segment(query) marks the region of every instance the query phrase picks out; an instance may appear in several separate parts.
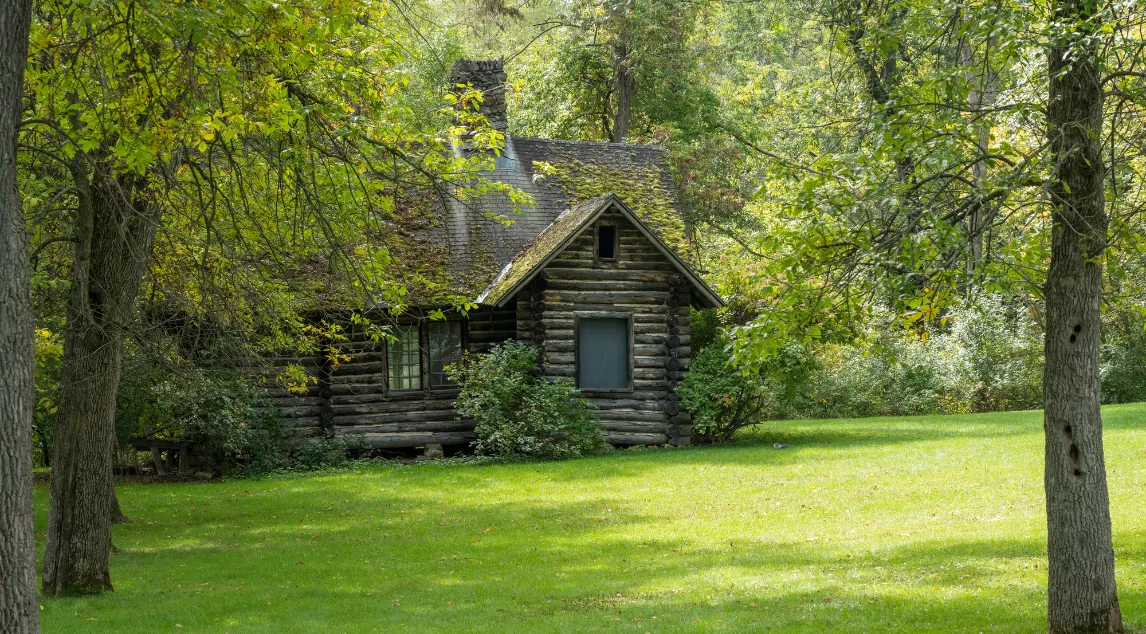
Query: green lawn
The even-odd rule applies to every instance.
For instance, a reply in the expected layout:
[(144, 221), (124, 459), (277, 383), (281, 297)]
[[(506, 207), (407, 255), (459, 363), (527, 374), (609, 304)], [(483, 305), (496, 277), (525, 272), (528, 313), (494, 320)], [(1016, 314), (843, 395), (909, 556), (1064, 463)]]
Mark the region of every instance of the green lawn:
[[(778, 423), (735, 446), (626, 452), (558, 464), (368, 466), (345, 472), (191, 484), (120, 486), (120, 501), (133, 523), (116, 527), (112, 574), (117, 592), (96, 598), (44, 600), (43, 621), (45, 632), (391, 632), (403, 630), (466, 632), (578, 631), (1044, 632), (1046, 570), (1041, 413)], [(1106, 408), (1106, 443), (1123, 619), (1132, 631), (1146, 631), (1146, 404)], [(36, 487), (41, 549), (47, 487)]]

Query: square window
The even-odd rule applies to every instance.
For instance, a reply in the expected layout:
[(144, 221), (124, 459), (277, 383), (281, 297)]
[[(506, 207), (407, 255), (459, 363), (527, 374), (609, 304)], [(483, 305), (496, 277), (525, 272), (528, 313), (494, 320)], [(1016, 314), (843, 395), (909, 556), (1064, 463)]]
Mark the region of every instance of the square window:
[(462, 323), (458, 321), (428, 321), (429, 341), (430, 387), (437, 387), (453, 384), (446, 375), (445, 367), (460, 362), (462, 350)]
[(388, 342), (387, 348), (388, 354), (388, 378), (389, 390), (418, 390), (422, 388), (421, 369), (421, 358), (419, 342), (419, 328), (416, 324), (406, 326), (396, 326), (393, 330), (394, 340)]
[(598, 259), (607, 260), (612, 260), (616, 259), (617, 242), (617, 227), (613, 225), (599, 225), (597, 228), (597, 255)]
[(578, 320), (577, 345), (577, 384), (581, 389), (620, 390), (630, 389), (629, 329), (629, 318), (583, 318)]

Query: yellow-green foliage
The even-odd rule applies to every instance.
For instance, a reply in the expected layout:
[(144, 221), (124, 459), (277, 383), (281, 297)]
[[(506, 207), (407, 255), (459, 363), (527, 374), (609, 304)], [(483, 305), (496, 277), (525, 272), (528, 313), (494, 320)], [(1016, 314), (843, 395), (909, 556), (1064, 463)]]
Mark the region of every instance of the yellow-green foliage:
[(673, 193), (665, 187), (662, 181), (662, 171), (651, 166), (641, 166), (631, 165), (624, 167), (593, 165), (573, 160), (566, 162), (551, 161), (554, 178), (569, 197), (569, 206), (595, 197), (611, 193), (617, 196), (644, 221), (653, 228), (664, 242), (679, 252), (685, 252), (685, 228), (679, 212), (675, 206)]

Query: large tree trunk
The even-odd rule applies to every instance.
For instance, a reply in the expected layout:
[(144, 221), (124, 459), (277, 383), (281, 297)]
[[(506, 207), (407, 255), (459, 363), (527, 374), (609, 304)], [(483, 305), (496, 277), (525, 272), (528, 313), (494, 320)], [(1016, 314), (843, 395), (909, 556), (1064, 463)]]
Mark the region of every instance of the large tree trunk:
[(22, 82), (27, 54), (31, 14), (31, 0), (12, 0), (0, 6), (0, 632), (18, 634), (40, 632), (36, 589), (31, 428), (34, 399), (34, 369), (33, 326), (26, 227), (16, 176), (16, 135), (22, 109)]
[(631, 121), (631, 108), (636, 89), (636, 82), (632, 72), (627, 46), (623, 37), (614, 47), (614, 97), (615, 101), (610, 138), (611, 142), (623, 142), (628, 135)]
[(97, 162), (94, 176), (89, 180), (83, 165), (77, 164), (72, 171), (78, 192), (77, 239), (67, 314), (63, 368), (56, 427), (53, 436), (53, 462), (48, 530), (43, 575), (43, 591), (50, 595), (94, 593), (112, 589), (109, 572), (110, 526), (115, 511), (112, 472), (115, 439), (114, 418), (123, 350), (124, 325), (130, 316), (151, 252), (158, 214), (155, 205), (140, 196), (147, 186), (143, 179), (111, 177)]
[(1104, 169), (1100, 145), (1103, 111), (1103, 94), (1097, 62), (1097, 20), (1092, 13), (1094, 5), (1083, 0), (1064, 0), (1057, 5), (1055, 19), (1074, 32), (1053, 44), (1048, 53), (1049, 69), (1048, 137), (1056, 172), (1050, 191), (1053, 208), (1052, 258), (1045, 290), (1047, 308), (1046, 359), (1044, 379), (1045, 481), (1049, 556), (1048, 629), (1051, 634), (1082, 632), (1116, 632), (1122, 629), (1115, 579), (1111, 525), (1102, 436), (1099, 362), (1102, 265), (1108, 222), (1104, 205)]

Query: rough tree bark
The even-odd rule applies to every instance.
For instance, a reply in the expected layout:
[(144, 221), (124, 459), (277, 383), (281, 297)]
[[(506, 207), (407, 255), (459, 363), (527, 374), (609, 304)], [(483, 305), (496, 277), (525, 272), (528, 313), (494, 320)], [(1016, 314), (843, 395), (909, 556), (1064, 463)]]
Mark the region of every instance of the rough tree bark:
[(36, 597), (35, 546), (33, 521), (31, 424), (34, 401), (34, 361), (33, 328), (26, 226), (16, 176), (16, 135), (22, 109), (22, 82), (27, 55), (31, 14), (31, 0), (14, 0), (0, 4), (0, 632), (22, 634), (40, 632), (39, 615)]
[(114, 414), (122, 360), (124, 325), (128, 320), (150, 256), (159, 215), (157, 204), (145, 198), (146, 182), (141, 178), (110, 175), (97, 160), (91, 174), (80, 159), (71, 166), (79, 204), (76, 219), (77, 235), (67, 313), (63, 367), (56, 426), (53, 438), (53, 465), (48, 527), (43, 576), (43, 592), (50, 595), (83, 594), (112, 590), (109, 571), (112, 520), (116, 510), (112, 472), (115, 437)]
[(1051, 634), (1083, 632), (1119, 632), (1122, 628), (1114, 571), (1114, 557), (1102, 434), (1099, 362), (1102, 267), (1108, 224), (1104, 201), (1104, 170), (1100, 143), (1103, 119), (1103, 90), (1098, 66), (1096, 5), (1085, 0), (1060, 0), (1056, 6), (1055, 21), (1067, 25), (1070, 32), (1057, 39), (1048, 51), (1049, 76), (1048, 137), (1056, 174), (1049, 191), (1053, 208), (1052, 258), (1045, 289), (1047, 316), (1044, 383), (1045, 479), (1049, 555), (1048, 629)]
[(615, 101), (610, 138), (611, 142), (623, 142), (627, 136), (630, 128), (631, 118), (631, 106), (636, 90), (636, 82), (630, 67), (629, 52), (623, 35), (614, 46), (614, 81), (613, 92)]

